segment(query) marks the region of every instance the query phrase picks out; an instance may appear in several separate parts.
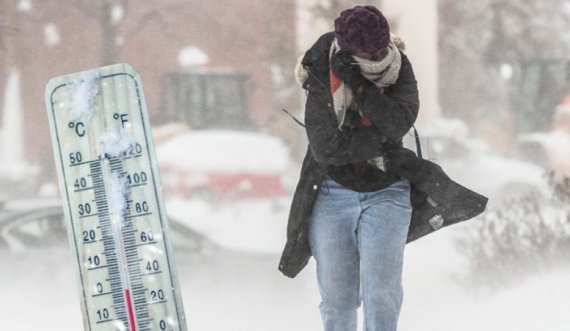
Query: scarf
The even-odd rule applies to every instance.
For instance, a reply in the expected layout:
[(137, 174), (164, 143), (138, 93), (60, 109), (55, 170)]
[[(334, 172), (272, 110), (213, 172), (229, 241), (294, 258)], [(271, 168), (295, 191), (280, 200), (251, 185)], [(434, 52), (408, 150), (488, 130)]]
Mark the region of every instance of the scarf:
[[(392, 40), (388, 46), (388, 52), (386, 56), (379, 61), (374, 61), (355, 56), (352, 57), (357, 61), (353, 64), (359, 65), (363, 76), (381, 89), (394, 84), (398, 77), (401, 64), (401, 55), (396, 44)], [(338, 128), (340, 129), (345, 119), (347, 109), (351, 106), (354, 100), (354, 91), (341, 80), (331, 68), (329, 70), (331, 95), (332, 94), (335, 113), (337, 118)], [(332, 43), (329, 55), (329, 59), (340, 50), (336, 38)], [(372, 126), (371, 121), (365, 116), (361, 114), (360, 121), (361, 126)]]

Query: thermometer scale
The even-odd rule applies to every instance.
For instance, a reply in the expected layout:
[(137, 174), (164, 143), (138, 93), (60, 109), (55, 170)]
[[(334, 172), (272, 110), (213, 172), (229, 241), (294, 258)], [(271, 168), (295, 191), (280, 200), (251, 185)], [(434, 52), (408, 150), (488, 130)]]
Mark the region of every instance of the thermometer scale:
[(46, 88), (46, 102), (55, 158), (64, 205), (70, 241), (76, 263), (85, 331), (186, 331), (186, 323), (168, 233), (168, 225), (162, 196), (157, 164), (141, 82), (138, 73), (126, 63), (109, 66), (51, 79)]

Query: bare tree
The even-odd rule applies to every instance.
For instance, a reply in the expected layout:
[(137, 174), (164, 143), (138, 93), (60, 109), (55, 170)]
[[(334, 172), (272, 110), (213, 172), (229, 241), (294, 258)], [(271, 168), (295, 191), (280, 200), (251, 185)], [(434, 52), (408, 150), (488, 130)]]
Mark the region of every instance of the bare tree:
[[(509, 96), (511, 87), (499, 73), (507, 65), (516, 70), (531, 61), (543, 61), (565, 57), (569, 50), (569, 38), (568, 33), (570, 26), (568, 0), (555, 0), (544, 2), (528, 0), (484, 0), (475, 2), (450, 0), (439, 0), (440, 45), (440, 100), (444, 113), (450, 113), (474, 121), (485, 120), (505, 123), (506, 118), (517, 114), (509, 113)], [(534, 120), (548, 121), (536, 117)]]
[(0, 51), (2, 55), (2, 70), (14, 67), (15, 65), (17, 54), (16, 42), (17, 42), (16, 36), (18, 31), (16, 15), (16, 7), (13, 1), (0, 1)]
[(72, 0), (75, 5), (83, 12), (94, 19), (99, 23), (102, 38), (101, 53), (101, 64), (105, 65), (119, 62), (121, 50), (128, 42), (142, 30), (143, 26), (154, 20), (167, 27), (159, 10), (160, 4), (157, 4), (158, 7), (144, 14), (135, 25), (134, 27), (127, 31), (121, 28), (121, 24), (124, 16), (129, 14), (129, 10), (136, 3), (132, 0), (102, 0), (98, 1), (84, 0)]

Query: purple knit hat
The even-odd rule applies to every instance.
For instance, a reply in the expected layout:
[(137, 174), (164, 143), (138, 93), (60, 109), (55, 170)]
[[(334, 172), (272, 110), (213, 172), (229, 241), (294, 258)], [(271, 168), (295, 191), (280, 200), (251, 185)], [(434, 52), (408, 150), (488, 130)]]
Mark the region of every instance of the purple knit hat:
[(375, 54), (387, 47), (390, 41), (390, 32), (388, 22), (382, 13), (375, 6), (356, 6), (353, 8), (342, 11), (340, 15), (334, 22), (335, 28), (335, 35), (341, 49), (349, 53), (354, 54), (361, 52)]

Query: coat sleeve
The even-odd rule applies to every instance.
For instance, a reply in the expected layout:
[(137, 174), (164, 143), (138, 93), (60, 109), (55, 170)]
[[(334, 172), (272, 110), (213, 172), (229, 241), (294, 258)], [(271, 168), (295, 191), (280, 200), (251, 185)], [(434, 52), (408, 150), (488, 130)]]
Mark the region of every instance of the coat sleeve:
[(318, 96), (324, 93), (313, 93), (308, 94), (306, 107), (305, 120), (306, 128), (312, 155), (317, 162), (332, 165), (343, 165), (351, 163), (370, 159), (379, 156), (381, 147), (385, 139), (378, 128), (374, 127), (361, 127), (351, 130), (340, 130), (331, 105)]
[(374, 126), (380, 130), (382, 134), (394, 141), (399, 141), (411, 128), (417, 117), (419, 109), (419, 101), (417, 83), (411, 64), (405, 55), (402, 53), (402, 66), (396, 83), (388, 88), (385, 94), (373, 85), (369, 85), (364, 88), (361, 99), (361, 112), (371, 120)]

